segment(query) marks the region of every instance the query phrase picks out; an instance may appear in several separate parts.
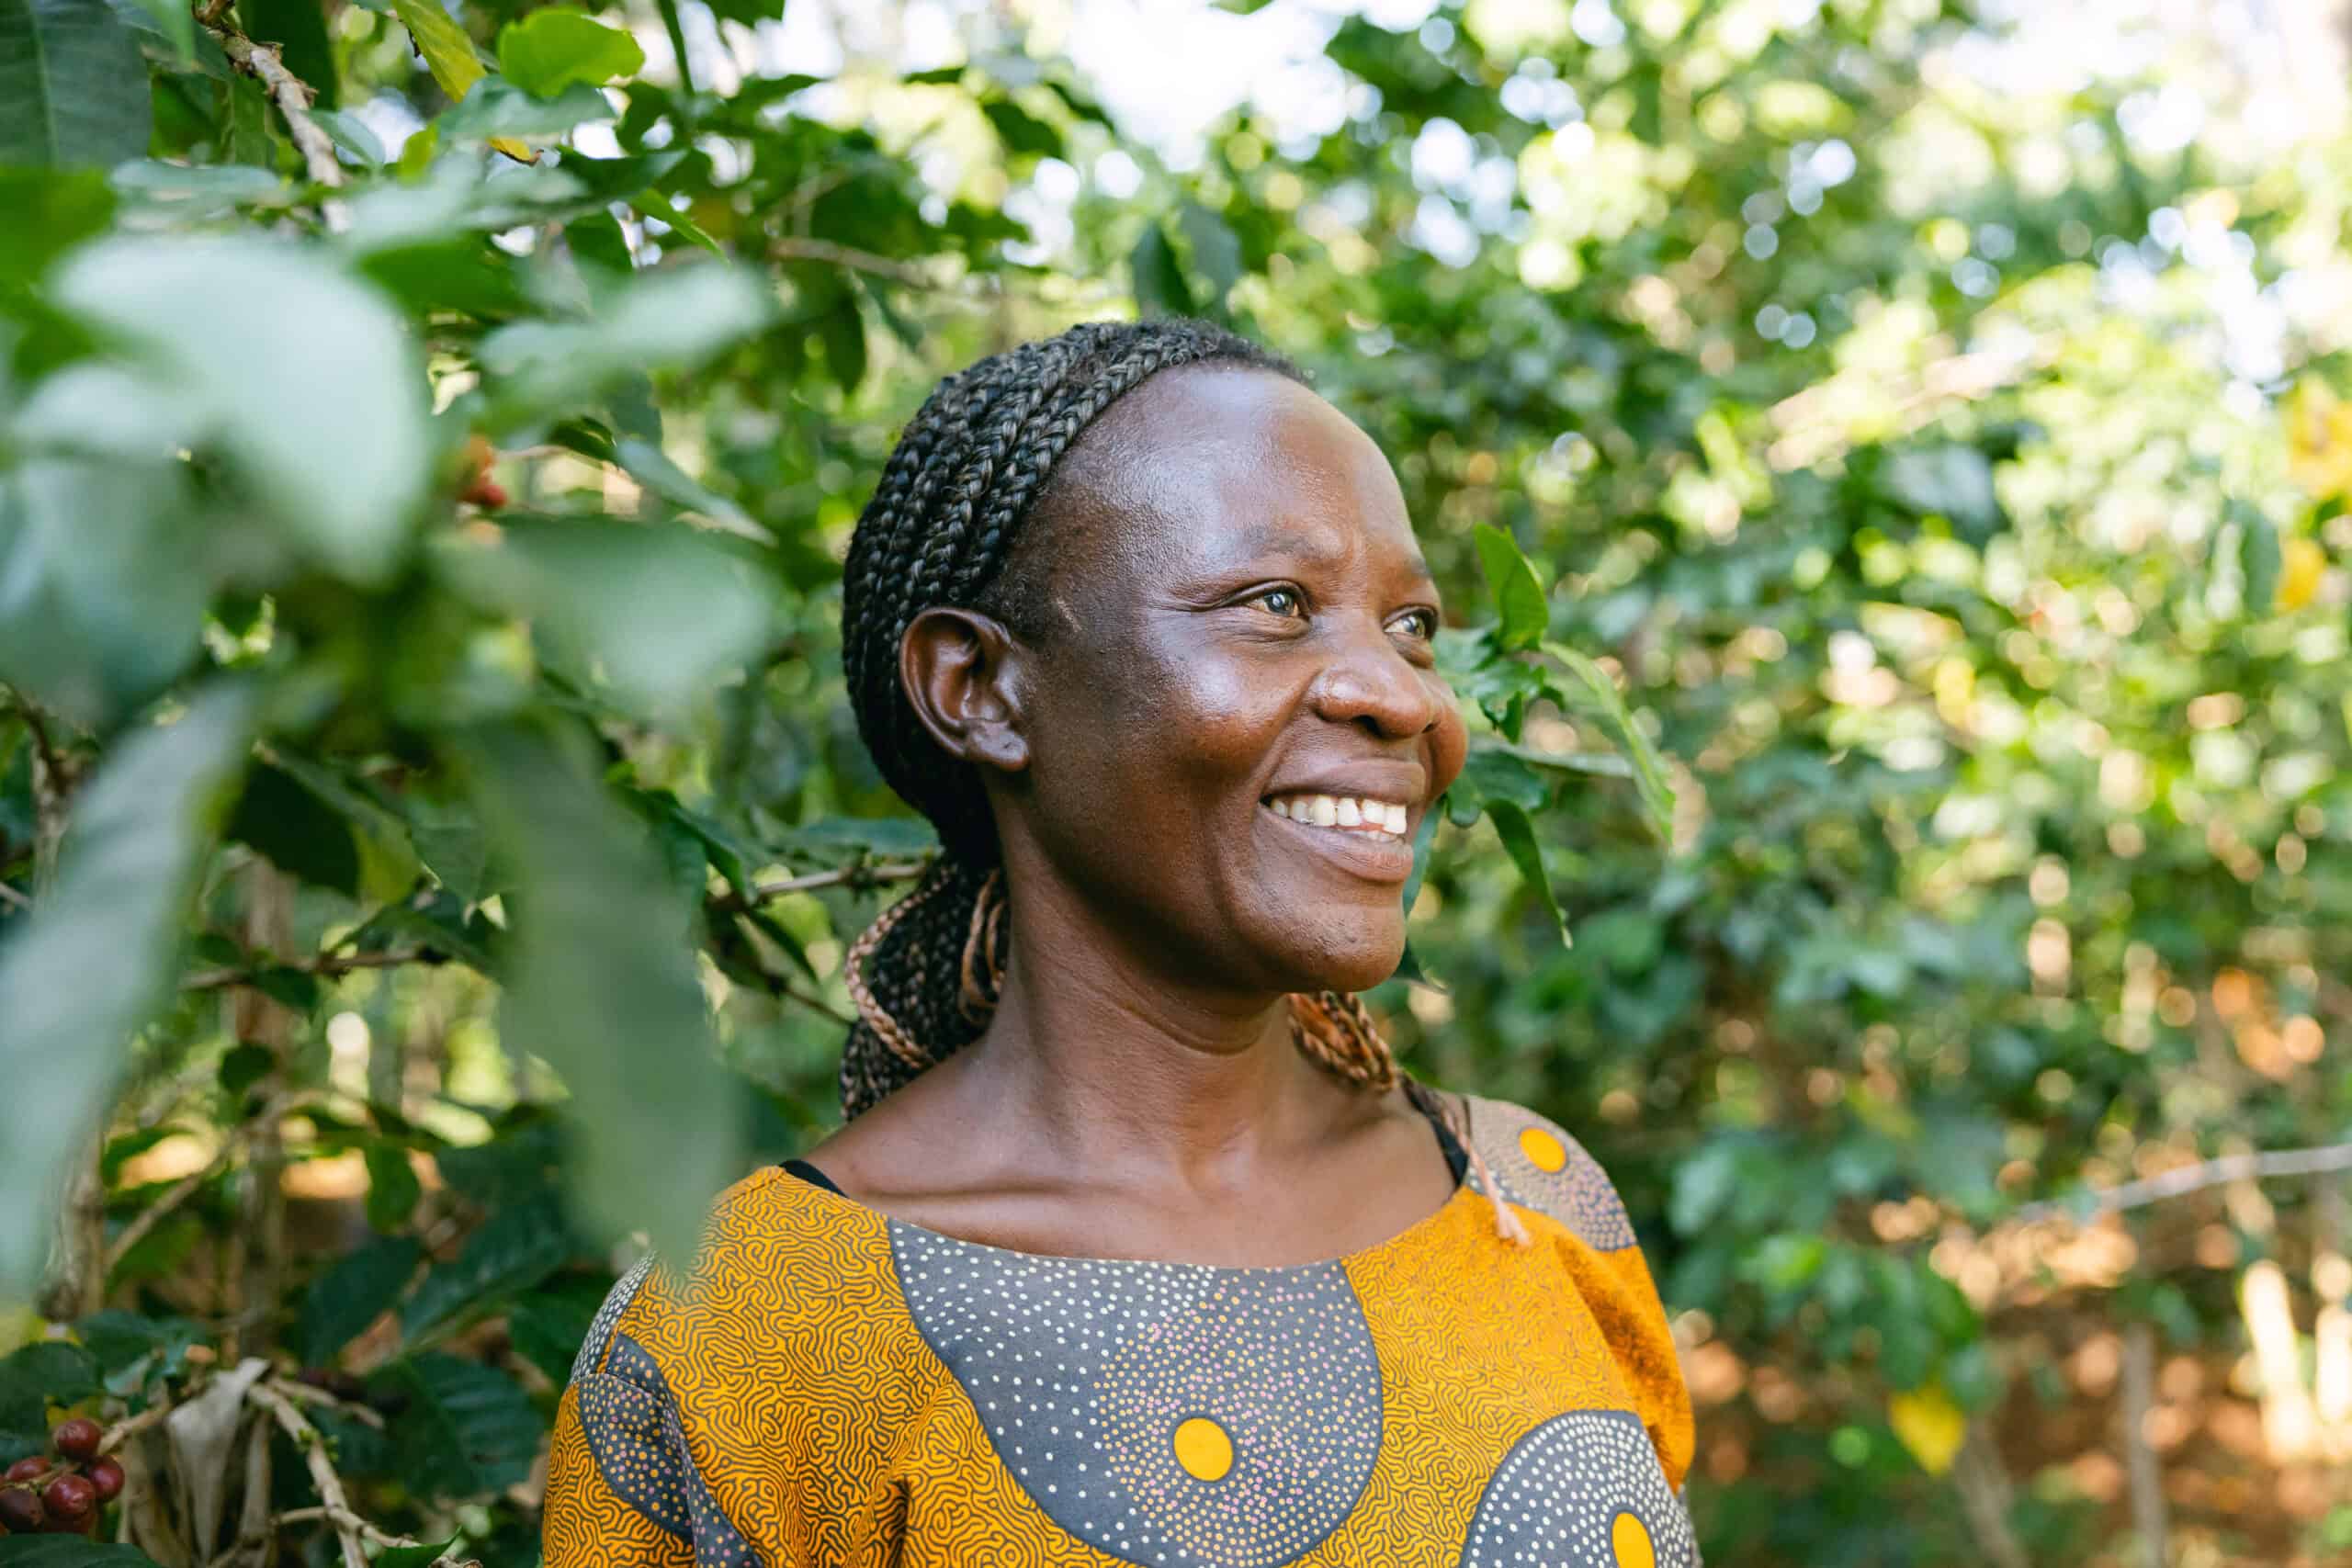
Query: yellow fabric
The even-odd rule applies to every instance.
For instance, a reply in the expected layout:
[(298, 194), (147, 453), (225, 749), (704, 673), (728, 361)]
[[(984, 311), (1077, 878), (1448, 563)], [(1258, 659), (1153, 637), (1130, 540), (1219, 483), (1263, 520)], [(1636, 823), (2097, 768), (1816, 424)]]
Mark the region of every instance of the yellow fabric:
[(1607, 1180), (1566, 1132), (1515, 1105), (1471, 1099), (1472, 1140), (1535, 1239), (1523, 1250), (1503, 1241), (1474, 1177), (1442, 1209), (1385, 1243), (1326, 1265), (1260, 1270), (1046, 1258), (939, 1237), (774, 1168), (745, 1178), (720, 1198), (691, 1279), (642, 1269), (615, 1289), (560, 1405), (544, 1520), (547, 1568), (617, 1564), (1087, 1568), (1131, 1562), (1152, 1568), (1686, 1568), (1697, 1561), (1678, 1494), (1693, 1451), (1690, 1408), (1657, 1294)]

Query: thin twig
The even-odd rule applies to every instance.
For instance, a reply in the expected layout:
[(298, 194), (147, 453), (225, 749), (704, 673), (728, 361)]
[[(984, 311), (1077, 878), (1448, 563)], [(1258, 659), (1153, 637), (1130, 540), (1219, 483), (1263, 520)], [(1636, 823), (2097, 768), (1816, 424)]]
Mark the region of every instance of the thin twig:
[(2153, 1178), (2086, 1191), (2073, 1198), (2041, 1201), (2022, 1206), (2013, 1217), (2021, 1224), (2064, 1215), (2087, 1217), (2143, 1206), (2227, 1182), (2352, 1171), (2352, 1142), (2298, 1149), (2222, 1156), (2169, 1171)]
[(2121, 1383), (2120, 1418), (2132, 1517), (2147, 1568), (2166, 1568), (2168, 1560), (2166, 1504), (2162, 1489), (2161, 1468), (2145, 1427), (2154, 1404), (2156, 1348), (2154, 1326), (2144, 1320), (2131, 1323), (2125, 1330)]
[(423, 949), (400, 951), (317, 955), (308, 959), (262, 966), (226, 966), (195, 972), (182, 979), (182, 989), (195, 991), (253, 984), (266, 974), (284, 970), (332, 977), (360, 969), (391, 967), (412, 963), (440, 962)]
[(355, 1529), (371, 1544), (382, 1547), (405, 1548), (421, 1544), (414, 1539), (384, 1530), (346, 1507), (322, 1506), (287, 1510), (272, 1516), (272, 1526), (320, 1521), (333, 1522), (340, 1528)]
[(106, 1429), (96, 1451), (98, 1455), (111, 1454), (130, 1438), (163, 1420), (171, 1411), (173, 1404), (169, 1400), (160, 1399), (143, 1409)]
[(927, 862), (865, 863), (828, 871), (752, 880), (748, 897), (731, 889), (710, 901), (716, 908), (728, 911), (739, 910), (793, 893), (842, 885), (860, 888), (919, 876), (926, 868)]
[(28, 909), (31, 908), (32, 899), (4, 881), (0, 881), (0, 902), (5, 902), (15, 908)]
[[(277, 46), (255, 42), (214, 17), (204, 22), (232, 62), (260, 81), (281, 113), (313, 182), (336, 189), (345, 182), (331, 139), (309, 115), (315, 96), (311, 87), (285, 68)], [(330, 227), (339, 227), (331, 212)]]
[(272, 1378), (269, 1386), (290, 1399), (334, 1409), (341, 1414), (379, 1429), (386, 1426), (383, 1415), (373, 1407), (342, 1399), (329, 1391), (283, 1378)]
[(771, 242), (769, 255), (777, 261), (813, 261), (888, 278), (910, 288), (928, 289), (942, 288), (941, 282), (918, 265), (811, 237), (787, 236)]
[[(351, 1509), (340, 1477), (334, 1467), (322, 1438), (289, 1400), (272, 1387), (258, 1383), (247, 1390), (246, 1398), (267, 1411), (302, 1453), (315, 1486), (335, 1527), (345, 1568), (368, 1568), (362, 1540), (363, 1524)], [(415, 1545), (413, 1540), (401, 1540), (396, 1544)]]
[(124, 1226), (106, 1252), (105, 1270), (108, 1278), (132, 1248), (151, 1232), (158, 1223), (225, 1168), (234, 1143), (224, 1143), (222, 1150), (202, 1168), (183, 1178)]

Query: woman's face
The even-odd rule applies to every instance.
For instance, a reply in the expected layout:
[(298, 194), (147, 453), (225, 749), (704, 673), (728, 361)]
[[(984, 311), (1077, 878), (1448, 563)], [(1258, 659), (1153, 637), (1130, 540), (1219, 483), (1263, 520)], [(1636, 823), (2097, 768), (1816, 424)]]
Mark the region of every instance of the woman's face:
[(1439, 602), (1387, 461), (1368, 436), (1310, 389), (1267, 371), (1213, 365), (1163, 372), (1121, 400), (1065, 456), (1032, 527), (1046, 558), (1048, 633), (1009, 667), (1027, 752), (1026, 770), (999, 777), (998, 807), (1017, 888), (1041, 865), (1139, 953), (1193, 983), (1244, 993), (1370, 987), (1390, 976), (1404, 952), (1402, 886), (1411, 871), (1413, 833), (1463, 765), (1467, 739), (1451, 692), (1432, 665)]

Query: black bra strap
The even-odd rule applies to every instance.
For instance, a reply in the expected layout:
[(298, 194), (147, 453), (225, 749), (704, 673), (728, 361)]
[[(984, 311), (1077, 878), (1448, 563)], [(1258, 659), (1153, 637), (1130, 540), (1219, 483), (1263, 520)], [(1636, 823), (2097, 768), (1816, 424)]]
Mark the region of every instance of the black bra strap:
[(781, 1162), (781, 1167), (788, 1173), (813, 1185), (843, 1196), (840, 1188), (820, 1169), (802, 1159), (790, 1158)]

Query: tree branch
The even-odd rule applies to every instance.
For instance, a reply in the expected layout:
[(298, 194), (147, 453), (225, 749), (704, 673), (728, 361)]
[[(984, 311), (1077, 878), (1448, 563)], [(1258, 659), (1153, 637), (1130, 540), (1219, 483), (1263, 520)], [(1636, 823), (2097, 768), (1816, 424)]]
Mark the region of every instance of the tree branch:
[(714, 909), (725, 912), (739, 911), (791, 893), (844, 885), (860, 889), (918, 876), (926, 869), (926, 862), (863, 863), (833, 870), (769, 878), (753, 878), (748, 897), (731, 889), (709, 900)]
[[(257, 1383), (247, 1391), (246, 1398), (268, 1412), (302, 1453), (314, 1484), (325, 1506), (325, 1515), (334, 1525), (342, 1551), (344, 1568), (368, 1568), (363, 1544), (364, 1522), (352, 1511), (339, 1474), (335, 1472), (321, 1435), (285, 1395), (267, 1384)], [(415, 1541), (397, 1537), (390, 1544), (415, 1545)]]
[(2223, 1156), (2172, 1170), (2149, 1179), (2086, 1191), (2073, 1198), (2041, 1201), (2022, 1206), (2013, 1217), (2022, 1224), (2063, 1216), (2084, 1218), (2148, 1205), (2210, 1187), (2237, 1181), (2352, 1171), (2352, 1142), (2299, 1149)]
[(771, 241), (769, 254), (773, 260), (817, 262), (884, 277), (913, 288), (933, 289), (943, 286), (919, 265), (810, 237), (786, 236)]
[(442, 960), (421, 949), (401, 951), (317, 955), (309, 959), (264, 966), (226, 966), (195, 972), (182, 979), (182, 990), (196, 991), (252, 985), (263, 975), (277, 970), (288, 970), (317, 976), (333, 976), (361, 969), (390, 967), (412, 963), (436, 963)]
[(313, 182), (334, 189), (345, 182), (330, 138), (309, 115), (315, 95), (310, 85), (286, 69), (277, 46), (254, 42), (213, 16), (199, 11), (198, 18), (217, 39), (230, 61), (259, 80), (281, 113)]

